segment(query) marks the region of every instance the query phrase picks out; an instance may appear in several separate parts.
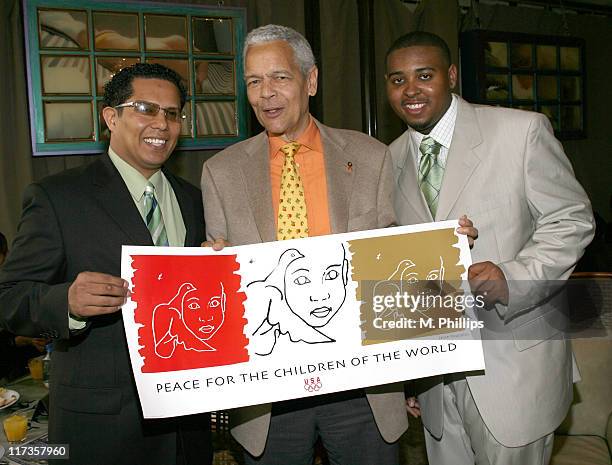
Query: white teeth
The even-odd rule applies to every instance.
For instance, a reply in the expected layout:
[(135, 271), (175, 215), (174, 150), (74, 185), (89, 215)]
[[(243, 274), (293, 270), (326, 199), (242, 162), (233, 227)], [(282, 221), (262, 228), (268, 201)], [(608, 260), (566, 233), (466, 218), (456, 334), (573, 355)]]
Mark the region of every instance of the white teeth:
[(145, 138), (144, 141), (148, 144), (154, 145), (157, 146), (163, 146), (166, 142), (166, 141), (162, 139), (152, 138)]
[(415, 104), (408, 104), (404, 105), (409, 108), (407, 109), (414, 110), (415, 110), (423, 108), (426, 105), (423, 103), (419, 103)]

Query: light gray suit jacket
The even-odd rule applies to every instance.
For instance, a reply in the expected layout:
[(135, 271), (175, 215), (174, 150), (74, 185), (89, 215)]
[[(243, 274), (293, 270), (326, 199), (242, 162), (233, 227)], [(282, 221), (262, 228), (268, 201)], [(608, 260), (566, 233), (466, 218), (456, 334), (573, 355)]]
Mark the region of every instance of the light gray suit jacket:
[[(509, 284), (510, 298), (508, 307), (499, 305), (493, 310), (478, 312), (486, 327), (482, 334), (486, 368), (484, 375), (467, 376), (467, 381), (483, 420), (497, 441), (509, 447), (525, 445), (553, 431), (563, 419), (571, 402), (573, 376), (571, 346), (560, 332), (558, 302), (543, 302), (551, 290), (541, 282), (567, 279), (593, 235), (594, 227), (590, 202), (574, 176), (571, 166), (546, 117), (538, 113), (470, 104), (459, 97), (457, 119), (449, 152), (435, 220), (455, 219), (466, 213), (480, 232), (472, 251), (473, 263), (489, 260), (501, 267)], [(396, 189), (394, 203), (399, 225), (433, 221), (417, 182), (416, 156), (413, 152), (408, 130), (391, 144)], [(419, 397), (425, 426), (437, 438), (443, 434), (442, 385), (439, 377), (426, 380), (421, 386), (424, 391)]]
[[(240, 245), (277, 240), (272, 199), (268, 137), (264, 132), (247, 140), (231, 146), (213, 157), (204, 164), (202, 176), (203, 198), (208, 239), (224, 238), (234, 245)], [(393, 184), (390, 155), (387, 147), (369, 136), (353, 131), (329, 128), (315, 121), (320, 131), (324, 154), (330, 219), (332, 234), (386, 227), (395, 223), (392, 201)], [(403, 387), (399, 384), (372, 387), (365, 390), (381, 435), (388, 442), (395, 442), (408, 427), (404, 401)], [(269, 428), (271, 403), (238, 409), (232, 413), (232, 434), (247, 451), (256, 457), (263, 453)]]

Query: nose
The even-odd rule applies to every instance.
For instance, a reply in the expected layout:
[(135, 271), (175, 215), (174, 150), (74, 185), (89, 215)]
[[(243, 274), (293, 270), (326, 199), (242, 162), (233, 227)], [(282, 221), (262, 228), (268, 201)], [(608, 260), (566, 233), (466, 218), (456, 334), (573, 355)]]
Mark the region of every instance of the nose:
[(266, 77), (265, 77), (262, 82), (261, 89), (261, 97), (267, 99), (271, 98), (276, 95), (276, 94), (272, 80)]
[(310, 296), (309, 298), (311, 302), (316, 302), (328, 300), (330, 297), (329, 291), (324, 297), (319, 296), (315, 297), (316, 296)]
[(166, 116), (166, 112), (162, 109), (160, 109), (158, 113), (153, 118), (153, 124), (152, 126), (157, 129), (166, 130), (168, 127), (168, 122)]
[(402, 89), (403, 94), (410, 97), (417, 95), (420, 93), (420, 89), (418, 85), (418, 81), (416, 79), (408, 78), (405, 83)]

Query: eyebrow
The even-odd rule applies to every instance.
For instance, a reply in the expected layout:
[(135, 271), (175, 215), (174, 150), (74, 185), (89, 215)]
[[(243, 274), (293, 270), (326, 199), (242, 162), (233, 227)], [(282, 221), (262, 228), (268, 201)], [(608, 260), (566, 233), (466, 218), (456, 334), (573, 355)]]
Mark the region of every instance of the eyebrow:
[[(410, 71), (413, 72), (419, 73), (422, 72), (429, 72), (436, 71), (435, 67), (426, 66), (426, 67), (417, 68), (417, 69)], [(393, 71), (389, 73), (388, 72), (387, 76), (390, 77), (397, 75), (403, 75), (406, 73), (403, 71)]]
[(190, 297), (186, 300), (188, 301), (193, 300), (199, 300), (199, 298), (197, 297)]
[(330, 268), (337, 267), (341, 266), (341, 264), (333, 264), (331, 265), (330, 265), (325, 269), (326, 271), (330, 269)]
[(305, 268), (301, 268), (296, 270), (291, 273), (292, 275), (298, 272), (303, 271), (310, 272), (310, 270)]

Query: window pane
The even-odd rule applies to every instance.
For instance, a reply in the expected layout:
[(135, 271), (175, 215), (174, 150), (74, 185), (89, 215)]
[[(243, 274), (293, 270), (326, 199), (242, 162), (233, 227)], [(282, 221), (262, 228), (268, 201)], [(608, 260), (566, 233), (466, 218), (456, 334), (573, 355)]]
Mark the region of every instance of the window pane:
[(561, 100), (581, 100), (581, 79), (578, 77), (561, 77)]
[(512, 94), (514, 99), (533, 100), (534, 96), (533, 81), (533, 75), (512, 75)]
[(196, 93), (203, 94), (234, 94), (234, 65), (233, 61), (195, 61), (196, 75)]
[(560, 68), (563, 70), (571, 70), (576, 71), (580, 70), (580, 62), (579, 47), (560, 47)]
[(509, 95), (508, 90), (508, 76), (504, 74), (486, 74), (486, 98), (489, 100), (507, 100)]
[(487, 42), (485, 46), (485, 62), (486, 66), (503, 67), (508, 67), (507, 48), (507, 44), (503, 42)]
[(62, 141), (85, 140), (94, 140), (92, 107), (90, 102), (69, 102), (44, 102), (45, 136), (46, 141)]
[(561, 107), (561, 130), (566, 131), (575, 131), (582, 130), (582, 111), (580, 105), (566, 105)]
[(548, 117), (555, 131), (559, 131), (558, 115), (559, 117), (558, 110), (558, 105), (542, 105), (539, 111)]
[(191, 106), (191, 102), (186, 102), (183, 110), (183, 114), (187, 117), (181, 121), (181, 131), (180, 135), (186, 137), (192, 137), (192, 127)]
[(138, 14), (108, 13), (97, 12), (93, 14), (93, 21), (95, 33), (95, 48), (98, 50), (131, 50), (136, 51), (140, 49), (139, 38)]
[(233, 53), (232, 26), (232, 20), (225, 18), (194, 18), (192, 26), (193, 28), (193, 43), (194, 51), (198, 51), (208, 53), (220, 53), (229, 54)]
[(557, 80), (557, 76), (538, 76), (538, 98), (541, 100), (556, 100), (558, 97)]
[(189, 95), (190, 91), (189, 70), (189, 64), (187, 59), (174, 59), (152, 58), (147, 58), (147, 63), (155, 63), (160, 64), (169, 68), (177, 72), (181, 77), (181, 82), (185, 87)]
[(100, 57), (96, 59), (96, 68), (97, 90), (98, 94), (102, 95), (104, 91), (104, 85), (110, 80), (112, 76), (125, 67), (130, 66), (141, 61), (137, 58), (129, 57)]
[(91, 93), (90, 86), (91, 71), (88, 57), (76, 56), (42, 56), (41, 61), (42, 80), (43, 88), (43, 94), (85, 94), (87, 95)]
[(557, 70), (557, 46), (542, 45), (538, 45), (536, 49), (537, 55), (537, 66), (539, 69), (550, 70)]
[(528, 69), (533, 66), (532, 59), (532, 45), (528, 44), (512, 44), (511, 47), (511, 64), (513, 68), (518, 69)]
[(172, 51), (187, 52), (187, 42), (186, 21), (185, 17), (179, 16), (145, 15), (145, 41), (147, 50), (164, 51)]
[(84, 50), (88, 49), (88, 40), (87, 15), (85, 11), (40, 10), (38, 10), (39, 28), (39, 42), (41, 49), (55, 49), (59, 48), (68, 49), (77, 49)]
[(197, 129), (197, 136), (226, 135), (237, 136), (236, 110), (234, 101), (220, 101), (218, 102), (198, 102), (196, 105)]

